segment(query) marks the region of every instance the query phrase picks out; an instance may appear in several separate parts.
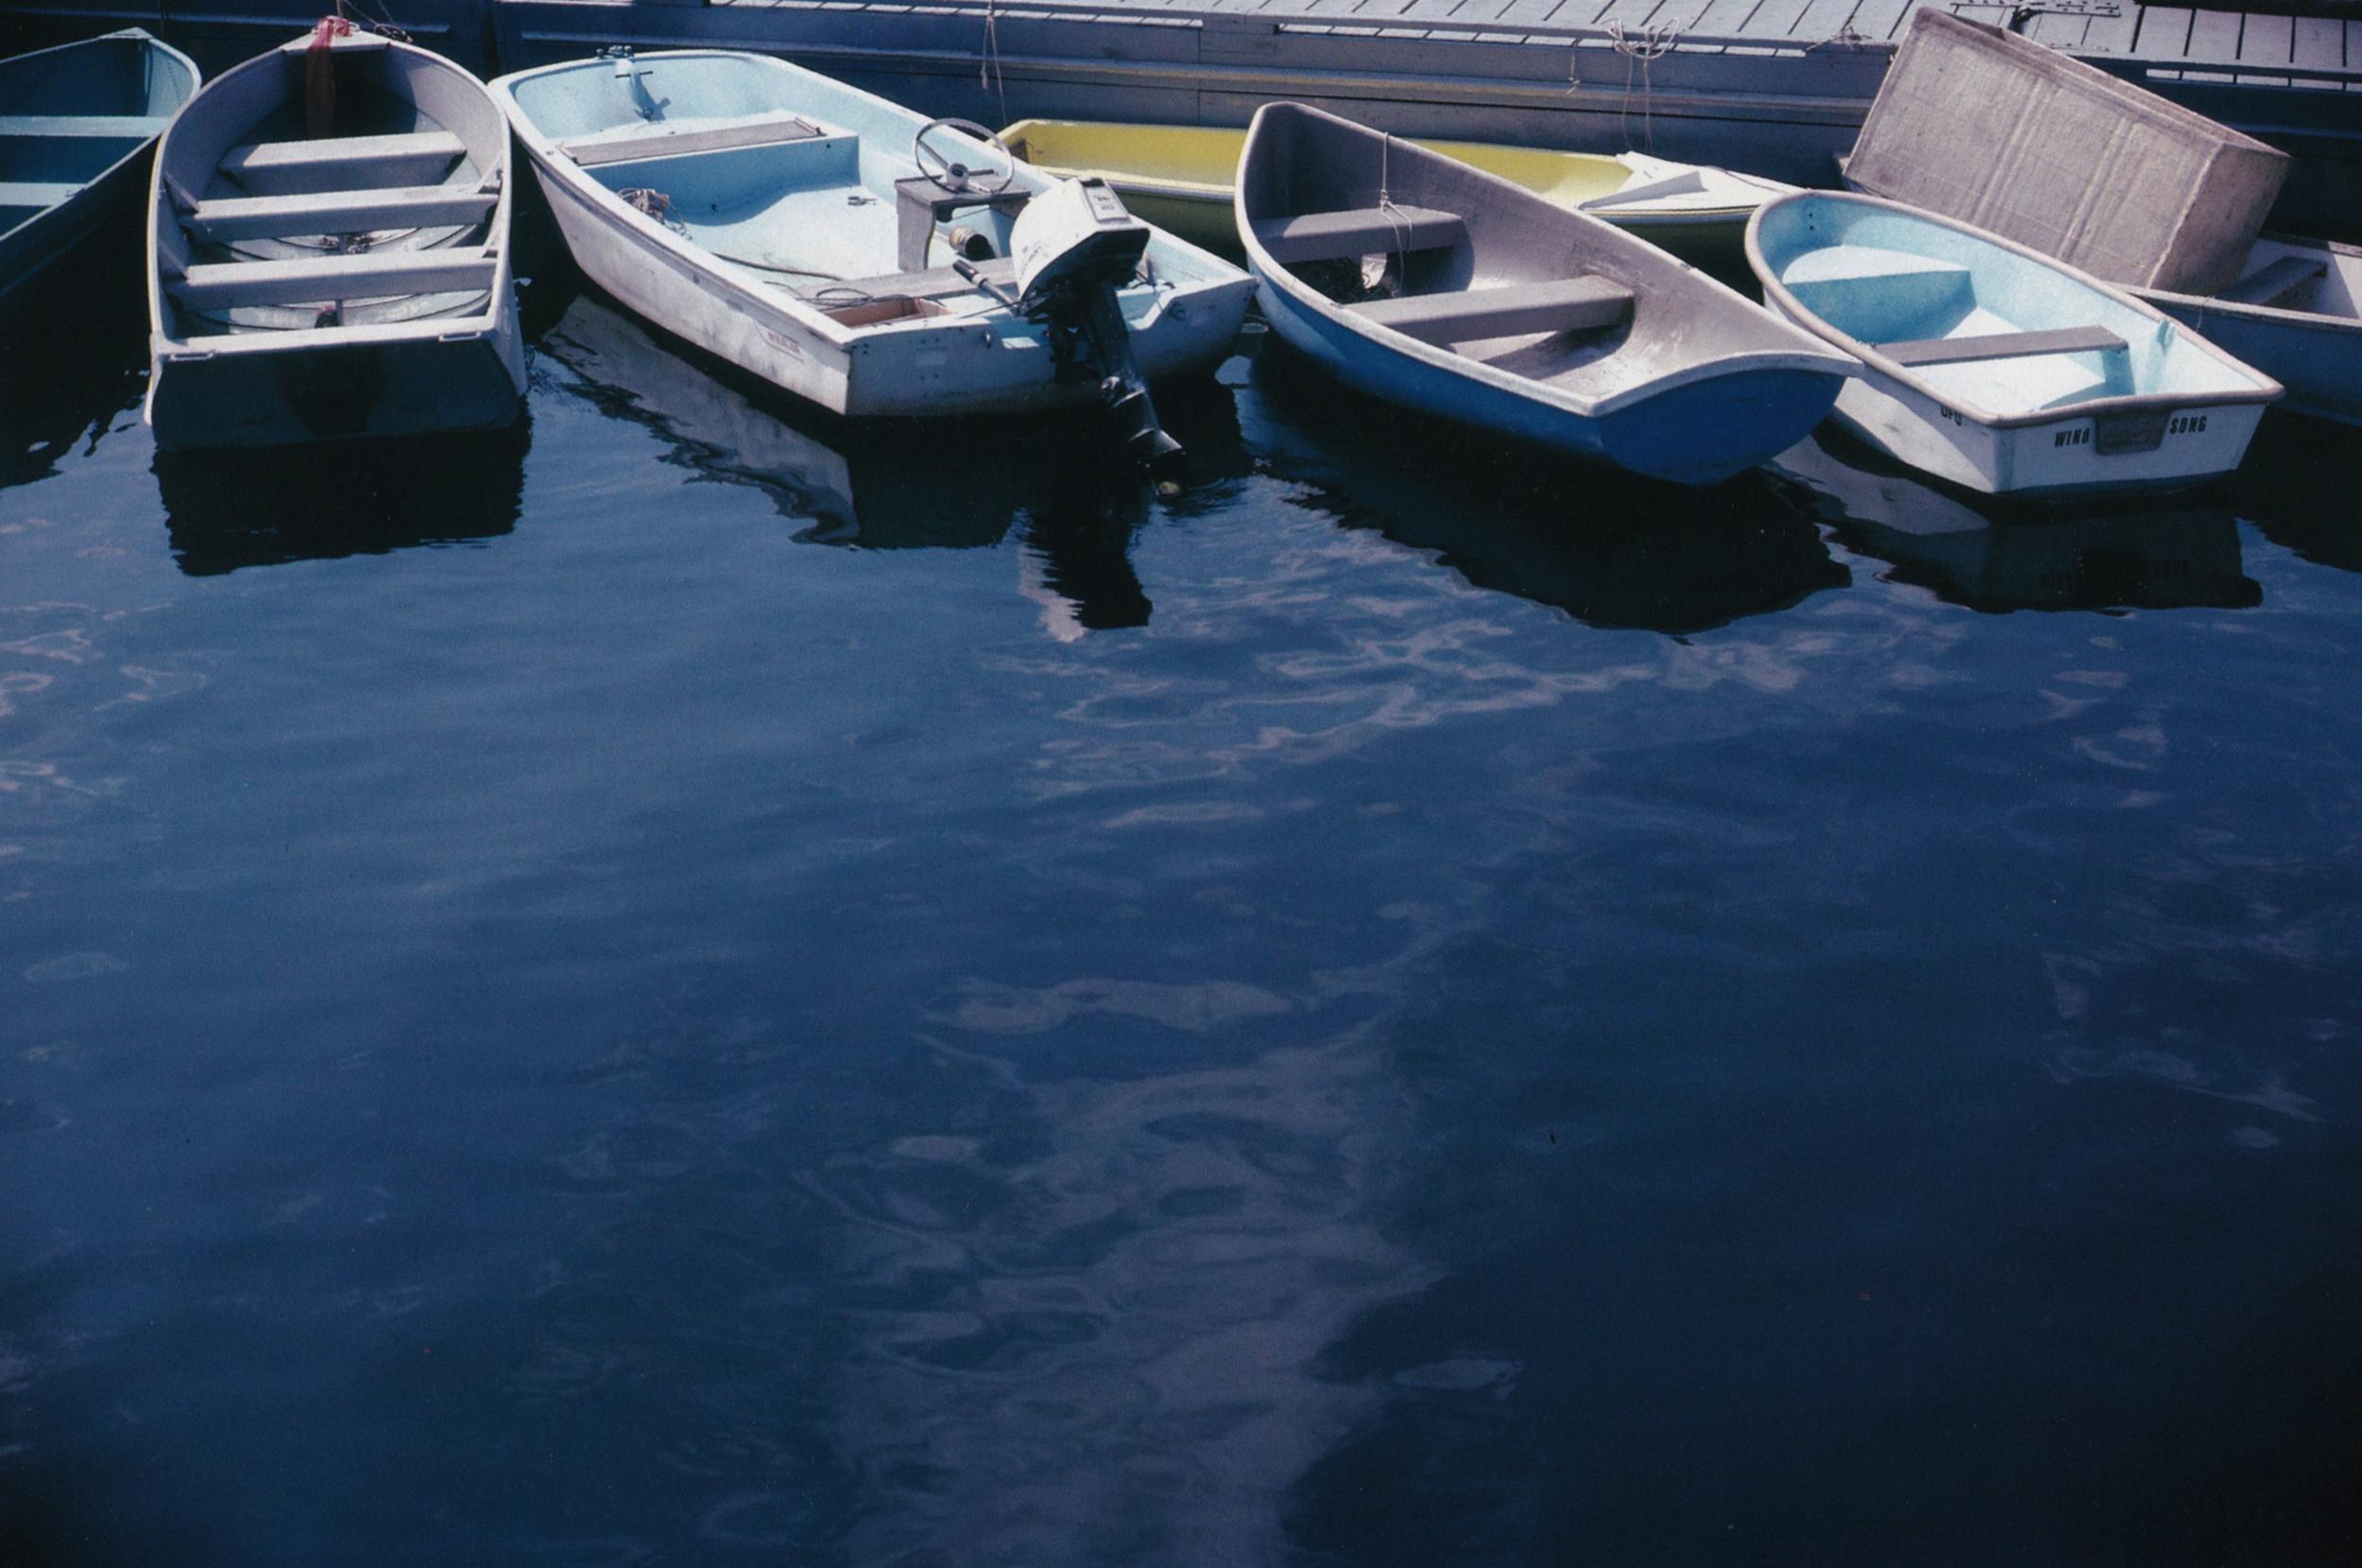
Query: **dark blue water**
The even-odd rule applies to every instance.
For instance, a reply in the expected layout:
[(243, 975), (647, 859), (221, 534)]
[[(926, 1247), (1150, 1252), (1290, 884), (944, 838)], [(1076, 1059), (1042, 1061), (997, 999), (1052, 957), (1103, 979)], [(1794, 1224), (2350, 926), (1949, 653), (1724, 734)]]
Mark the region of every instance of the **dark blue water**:
[(1997, 524), (1837, 447), (1691, 500), (1449, 435), (1338, 396), (1268, 351), (1163, 398), (1195, 483), (1163, 503), (1038, 430), (850, 434), (804, 422), (557, 281), (536, 284), (530, 429), (494, 439), (161, 465), (138, 419), (138, 322), (37, 363), (0, 413), (0, 1551), (9, 1565), (1241, 1564), (2300, 1563), (2350, 1561), (2361, 1460), (2362, 442), (2323, 426), (2276, 422), (2239, 485), (2132, 513)]

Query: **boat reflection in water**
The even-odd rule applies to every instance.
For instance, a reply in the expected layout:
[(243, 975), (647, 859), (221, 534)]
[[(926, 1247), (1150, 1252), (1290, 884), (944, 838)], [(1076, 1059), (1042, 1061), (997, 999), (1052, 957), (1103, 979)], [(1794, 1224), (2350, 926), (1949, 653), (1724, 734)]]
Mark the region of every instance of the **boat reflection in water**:
[(1784, 608), (1851, 581), (1848, 570), (1829, 554), (1810, 509), (1788, 487), (1756, 471), (1699, 491), (1660, 484), (1411, 415), (1341, 388), (1279, 345), (1256, 355), (1252, 382), (1265, 411), (1276, 417), (1252, 433), (1275, 473), (1312, 487), (1309, 503), (1415, 551), (1431, 552), (1471, 583), (1562, 609), (1591, 625), (1687, 635)]
[(2317, 564), (2362, 573), (2362, 512), (2353, 502), (2362, 492), (2362, 428), (2277, 412), (2264, 423), (2226, 499), (2271, 542)]
[(1960, 494), (1926, 485), (1900, 465), (1827, 426), (1780, 457), (1775, 468), (1809, 492), (1842, 546), (1892, 564), (1886, 579), (1926, 588), (1946, 601), (1981, 611), (2252, 606), (2262, 601), (2261, 586), (2244, 574), (2237, 521), (2229, 510), (2198, 504), (2092, 503), (2080, 506), (1973, 504)]
[(522, 419), (510, 429), (262, 449), (159, 452), (154, 466), (177, 563), (188, 576), (219, 574), (246, 567), (388, 553), (400, 549), (483, 540), (510, 534), (521, 511), (529, 425)]
[[(1045, 628), (1060, 638), (1147, 623), (1153, 606), (1129, 560), (1130, 542), (1152, 512), (1153, 487), (1136, 469), (1075, 447), (1072, 421), (976, 420), (853, 424), (815, 415), (729, 366), (640, 322), (606, 298), (579, 292), (537, 340), (537, 352), (572, 373), (577, 392), (609, 415), (641, 424), (670, 446), (670, 460), (708, 479), (765, 489), (808, 542), (865, 550), (991, 548), (1015, 537), (1022, 592), (1041, 605)], [(1186, 385), (1156, 393), (1167, 422), (1188, 448), (1192, 479), (1224, 466), (1238, 450), (1234, 419), (1225, 441), (1222, 414), (1199, 389)]]
[(144, 323), (136, 311), (122, 310), (121, 299), (138, 295), (139, 278), (135, 256), (130, 263), (102, 259), (94, 265), (55, 269), (11, 297), (0, 314), (0, 490), (47, 478), (77, 447), (88, 452), (117, 431), (136, 424), (147, 351)]

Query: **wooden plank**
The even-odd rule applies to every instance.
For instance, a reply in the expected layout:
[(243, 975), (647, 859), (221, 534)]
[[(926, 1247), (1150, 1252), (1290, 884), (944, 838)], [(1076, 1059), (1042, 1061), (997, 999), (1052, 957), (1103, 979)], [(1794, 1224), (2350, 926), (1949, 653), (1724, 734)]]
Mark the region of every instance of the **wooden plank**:
[(37, 210), (54, 207), (69, 199), (86, 187), (78, 183), (31, 182), (0, 182), (0, 209)]
[(2346, 61), (2344, 26), (2336, 19), (2325, 17), (2297, 17), (2295, 21), (2292, 43), (2292, 63), (2300, 67), (2341, 69)]
[(385, 229), (478, 223), (488, 216), (497, 201), (497, 191), (435, 187), (407, 187), (378, 190), (200, 201), (182, 223), (197, 239), (214, 242), (277, 236), (352, 233)]
[(2262, 307), (2279, 306), (2292, 295), (2327, 273), (2326, 256), (2283, 256), (2221, 292), (2221, 299)]
[(1460, 214), (1422, 208), (1398, 206), (1391, 208), (1326, 212), (1257, 223), (1256, 238), (1275, 263), (1344, 259), (1361, 255), (1449, 247), (1465, 237), (1465, 224)]
[(1746, 31), (1748, 38), (1767, 41), (1786, 41), (1813, 4), (1813, 0), (1762, 0), (1750, 18)]
[(2055, 48), (2074, 50), (2082, 47), (2092, 21), (2087, 15), (2053, 12), (2038, 13), (2023, 29), (2024, 36)]
[(1692, 24), (1690, 30), (1699, 34), (1717, 37), (1742, 37), (1753, 15), (1764, 0), (1710, 0)]
[(1969, 337), (1913, 340), (1871, 345), (1875, 351), (1904, 366), (1922, 366), (2080, 352), (2122, 350), (2128, 347), (2123, 337), (2096, 325), (2044, 331), (1989, 334)]
[(1910, 9), (1910, 0), (1862, 0), (1850, 21), (1855, 31), (1867, 39), (1880, 42), (1893, 36)]
[(1631, 313), (1635, 298), (1632, 289), (1595, 275), (1549, 281), (1359, 302), (1345, 307), (1349, 312), (1424, 342), (1441, 344), (1539, 333), (1595, 330), (1617, 324)]
[(41, 139), (123, 138), (141, 140), (157, 135), (171, 122), (168, 116), (33, 115), (0, 115), (0, 137), (26, 137)]
[(444, 174), (466, 152), (463, 143), (446, 131), (386, 136), (329, 138), (312, 141), (252, 144), (233, 148), (221, 159), (220, 170), (257, 195), (292, 195), (327, 190), (363, 188), (372, 184), (421, 184)]
[(448, 250), (381, 252), (293, 261), (247, 262), (192, 265), (182, 279), (168, 285), (174, 299), (192, 308), (214, 309), (269, 304), (305, 304), (353, 299), (489, 289), (494, 280), (497, 262), (478, 251)]
[(2080, 47), (2084, 53), (2119, 55), (2131, 52), (2145, 8), (2129, 0), (2121, 0), (2115, 16), (2095, 16), (2090, 19)]
[(2137, 36), (2131, 52), (2145, 60), (2174, 61), (2186, 58), (2190, 34), (2196, 12), (2188, 8), (2146, 6), (2141, 9)]
[(820, 134), (818, 128), (792, 112), (773, 111), (706, 123), (689, 122), (676, 127), (659, 123), (631, 126), (559, 143), (560, 150), (579, 165), (588, 167), (744, 147), (769, 145), (814, 138)]
[(1791, 30), (1791, 37), (1812, 44), (1839, 38), (1844, 31), (1860, 0), (1812, 0)]
[(2208, 9), (2199, 11), (2194, 18), (2186, 59), (2193, 63), (2234, 63), (2238, 60), (2239, 41), (2244, 18), (2238, 13)]
[(2246, 63), (2287, 65), (2293, 58), (2293, 32), (2291, 16), (2261, 13), (2246, 16), (2237, 59)]

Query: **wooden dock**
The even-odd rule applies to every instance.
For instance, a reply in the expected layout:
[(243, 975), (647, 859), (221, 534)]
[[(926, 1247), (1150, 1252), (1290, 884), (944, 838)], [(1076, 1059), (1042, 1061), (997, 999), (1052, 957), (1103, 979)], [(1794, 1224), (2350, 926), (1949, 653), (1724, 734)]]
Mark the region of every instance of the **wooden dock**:
[[(1241, 125), (1264, 100), (1298, 98), (1395, 130), (1597, 150), (1644, 149), (1810, 183), (1829, 183), (1914, 9), (1926, 3), (2021, 30), (2291, 151), (2300, 161), (2277, 220), (2350, 238), (2362, 219), (2362, 20), (2132, 4), (2132, 0), (2033, 0), (2022, 5), (1913, 0), (382, 0), (419, 40), (488, 69), (512, 70), (625, 42), (642, 48), (714, 45), (772, 51), (930, 111), (1000, 124), (1027, 115)], [(292, 33), (321, 8), (318, 0), (18, 0), (13, 20), (154, 25), (210, 66), (208, 42), (250, 54), (256, 36)]]

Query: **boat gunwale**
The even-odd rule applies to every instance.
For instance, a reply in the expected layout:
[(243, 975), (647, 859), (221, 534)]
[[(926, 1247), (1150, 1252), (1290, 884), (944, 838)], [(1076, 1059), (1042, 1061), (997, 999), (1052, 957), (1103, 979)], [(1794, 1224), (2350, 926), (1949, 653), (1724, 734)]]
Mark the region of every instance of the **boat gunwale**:
[[(2104, 416), (2276, 402), (2285, 395), (2280, 382), (2225, 351), (2196, 331), (2125, 289), (2033, 248), (1961, 221), (1891, 199), (1856, 191), (1802, 190), (1764, 204), (1748, 221), (1743, 243), (1747, 261), (1766, 293), (1795, 324), (1852, 354), (1888, 379), (1985, 427), (1996, 430), (2020, 430)], [(1851, 336), (1802, 304), (1765, 261), (1758, 238), (1767, 214), (1787, 205), (1811, 200), (1830, 201), (1877, 209), (1957, 231), (2062, 274), (2128, 306), (2155, 322), (2169, 325), (2182, 339), (2256, 383), (2247, 388), (2198, 393), (2141, 392), (2115, 395), (2016, 414), (1997, 414), (1939, 387), (1866, 342)]]
[[(1498, 390), (1548, 405), (1579, 418), (1599, 419), (1691, 384), (1751, 372), (1790, 370), (1847, 377), (1858, 375), (1859, 366), (1842, 351), (1810, 343), (1811, 335), (1794, 323), (1779, 322), (1808, 341), (1794, 349), (1763, 349), (1723, 353), (1609, 392), (1585, 396), (1470, 358), (1386, 327), (1345, 309), (1275, 262), (1255, 234), (1246, 203), (1246, 182), (1241, 179), (1234, 186), (1233, 216), (1258, 285), (1268, 283), (1300, 309), (1342, 326), (1378, 349)], [(1728, 296), (1728, 303), (1752, 312), (1752, 302), (1688, 264), (1597, 215), (1549, 202), (1528, 188), (1473, 164), (1460, 166), (1520, 201), (1535, 202), (1578, 223), (1593, 223), (1625, 242), (1643, 247), (1651, 261), (1688, 275), (1693, 282)], [(1256, 155), (1258, 135), (1275, 109), (1309, 114), (1369, 135), (1391, 135), (1308, 104), (1276, 99), (1258, 108), (1241, 149), (1241, 169)], [(1419, 155), (1461, 162), (1420, 146)]]

